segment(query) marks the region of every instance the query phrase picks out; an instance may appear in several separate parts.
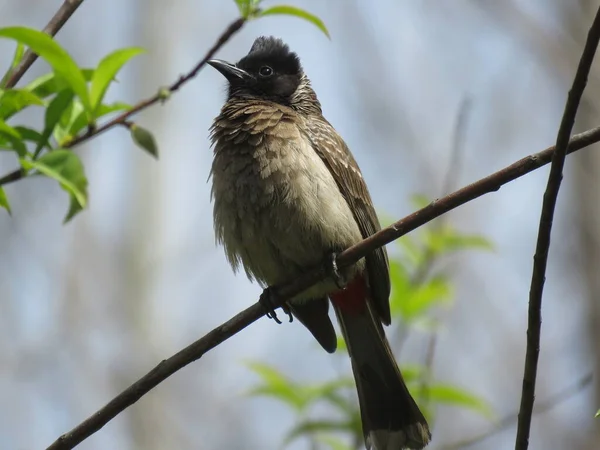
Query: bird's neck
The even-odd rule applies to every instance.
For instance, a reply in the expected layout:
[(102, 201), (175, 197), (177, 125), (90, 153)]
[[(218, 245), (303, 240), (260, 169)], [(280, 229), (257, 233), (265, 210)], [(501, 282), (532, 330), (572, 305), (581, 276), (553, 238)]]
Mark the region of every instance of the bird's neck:
[(303, 74), (299, 85), (290, 100), (290, 107), (301, 114), (310, 115), (322, 115), (322, 110), (321, 105), (314, 90), (313, 90), (309, 79)]
[(244, 88), (230, 88), (229, 97), (224, 109), (229, 111), (229, 115), (235, 110), (245, 110), (249, 104), (255, 105), (260, 104), (281, 106), (285, 108), (289, 108), (300, 115), (309, 116), (322, 116), (322, 110), (321, 105), (306, 75), (302, 75), (299, 86), (293, 94), (288, 98), (272, 97), (265, 95), (259, 95)]

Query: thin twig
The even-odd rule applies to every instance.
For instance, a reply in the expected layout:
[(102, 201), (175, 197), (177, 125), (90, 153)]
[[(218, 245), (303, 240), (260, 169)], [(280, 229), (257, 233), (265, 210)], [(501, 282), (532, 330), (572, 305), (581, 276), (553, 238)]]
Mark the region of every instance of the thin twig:
[[(64, 450), (72, 448), (100, 429), (116, 416), (174, 373), (201, 357), (207, 352), (262, 317), (265, 312), (259, 302), (251, 306), (168, 359), (164, 360), (148, 373), (115, 397), (106, 405), (70, 431), (58, 438), (47, 450)], [(499, 190), (503, 185), (545, 165), (551, 161), (555, 147), (551, 147), (543, 151), (526, 157), (499, 171), (467, 186), (434, 202), (387, 227), (338, 255), (337, 262), (340, 268), (349, 266), (379, 247), (385, 245), (447, 212), (488, 193)], [(323, 267), (318, 267), (287, 284), (273, 289), (273, 298), (280, 302), (296, 295), (327, 276)], [(572, 137), (568, 150), (570, 154), (600, 140), (600, 127)]]
[(534, 403), (535, 389), (540, 342), (542, 296), (551, 237), (552, 223), (561, 182), (564, 164), (568, 150), (569, 138), (573, 128), (578, 107), (586, 85), (588, 76), (600, 38), (600, 7), (589, 31), (587, 39), (565, 107), (558, 133), (546, 190), (544, 194), (535, 253), (529, 298), (527, 340), (522, 392), (515, 445), (515, 450), (526, 450), (528, 447), (531, 422)]
[[(198, 73), (214, 55), (244, 24), (247, 21), (241, 17), (231, 23), (205, 55), (187, 74), (180, 76), (178, 80), (168, 87), (159, 90), (156, 94), (149, 98), (138, 103), (128, 110), (102, 125), (94, 128), (90, 128), (85, 132), (62, 146), (62, 148), (71, 148), (88, 140), (118, 125), (126, 125), (130, 117), (145, 109), (150, 106), (165, 100), (173, 93), (180, 89), (184, 84), (196, 76)], [(0, 178), (0, 186), (22, 179), (27, 174), (20, 169), (12, 172)]]
[[(85, 0), (65, 0), (59, 9), (45, 27), (42, 31), (54, 37), (83, 2)], [(5, 85), (4, 88), (10, 88), (14, 87), (39, 56), (28, 48), (20, 62), (12, 72)]]
[[(564, 402), (568, 400), (591, 384), (593, 377), (593, 373), (589, 373), (582, 377), (574, 383), (543, 401), (538, 402), (534, 407), (533, 413), (537, 415), (544, 413), (554, 408)], [(518, 418), (518, 413), (516, 412), (506, 416), (497, 422), (493, 428), (485, 433), (442, 447), (441, 450), (459, 450), (477, 444), (502, 431), (512, 426)]]

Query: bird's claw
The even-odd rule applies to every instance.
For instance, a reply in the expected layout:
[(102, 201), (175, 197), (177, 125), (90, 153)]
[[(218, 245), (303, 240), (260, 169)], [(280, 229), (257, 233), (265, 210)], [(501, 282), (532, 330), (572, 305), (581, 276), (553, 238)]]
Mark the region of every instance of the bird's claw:
[[(283, 323), (279, 319), (277, 315), (275, 310), (279, 305), (275, 298), (274, 291), (272, 287), (268, 287), (264, 289), (259, 298), (259, 303), (262, 305), (266, 312), (267, 317), (274, 320), (278, 324)], [(293, 317), (289, 308), (287, 304), (283, 303), (281, 307), (285, 314), (287, 314), (289, 318), (289, 322), (293, 322)]]
[(332, 278), (336, 285), (339, 289), (343, 289), (346, 285), (346, 281), (339, 271), (337, 264), (337, 253), (333, 252), (327, 255), (325, 262), (325, 268), (330, 277)]

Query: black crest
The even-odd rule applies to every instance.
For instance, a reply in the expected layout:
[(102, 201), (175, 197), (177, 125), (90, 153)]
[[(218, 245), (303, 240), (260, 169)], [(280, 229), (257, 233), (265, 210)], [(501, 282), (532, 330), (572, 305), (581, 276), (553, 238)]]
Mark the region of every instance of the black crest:
[(258, 69), (263, 65), (267, 65), (272, 66), (278, 74), (297, 75), (302, 75), (302, 69), (298, 55), (290, 50), (288, 46), (281, 39), (270, 36), (261, 36), (255, 40), (247, 56), (241, 59), (236, 65), (240, 68), (252, 72)]

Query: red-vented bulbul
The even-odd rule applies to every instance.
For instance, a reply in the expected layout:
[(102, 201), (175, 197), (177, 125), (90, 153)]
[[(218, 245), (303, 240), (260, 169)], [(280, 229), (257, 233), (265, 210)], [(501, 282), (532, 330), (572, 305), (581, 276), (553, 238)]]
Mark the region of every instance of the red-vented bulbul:
[[(208, 62), (229, 80), (227, 100), (211, 129), (214, 157), (211, 173), (216, 238), (224, 247), (228, 259), (234, 269), (243, 268), (250, 279), (255, 279), (265, 287), (287, 282), (379, 230), (380, 226), (367, 187), (357, 164), (346, 144), (322, 114), (321, 106), (297, 56), (279, 38), (258, 37), (247, 55), (235, 65), (218, 59)], [(379, 248), (351, 267), (341, 270), (337, 276), (321, 282), (289, 301), (286, 307), (314, 336), (327, 352), (335, 352), (336, 336), (328, 312), (330, 298), (348, 347), (357, 388), (366, 447), (375, 450), (423, 449), (431, 439), (428, 424), (406, 387), (385, 336), (382, 324), (389, 325), (391, 321), (389, 302), (390, 282), (386, 248)], [(346, 286), (340, 290), (340, 278)]]

